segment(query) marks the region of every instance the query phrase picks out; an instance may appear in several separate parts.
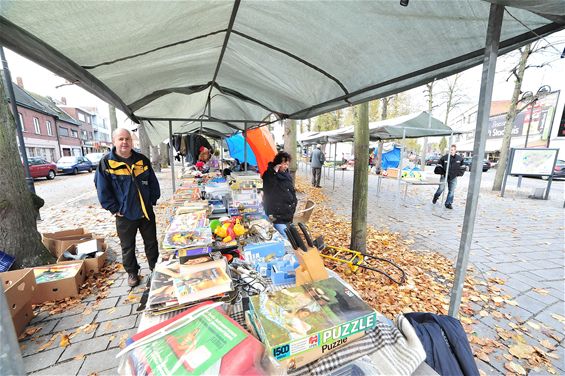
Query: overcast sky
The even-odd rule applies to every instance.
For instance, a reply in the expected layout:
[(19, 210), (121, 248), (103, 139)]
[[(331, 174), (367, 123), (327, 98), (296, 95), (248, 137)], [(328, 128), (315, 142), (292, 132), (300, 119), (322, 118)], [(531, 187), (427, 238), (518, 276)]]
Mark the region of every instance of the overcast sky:
[[(13, 82), (18, 77), (22, 77), (25, 89), (43, 95), (59, 99), (65, 97), (69, 105), (97, 107), (99, 111), (104, 117), (108, 117), (108, 105), (104, 102), (86, 91), (74, 85), (65, 85), (65, 80), (57, 75), (9, 50), (5, 50)], [(553, 45), (542, 53), (534, 55), (529, 59), (529, 64), (538, 64), (550, 62), (552, 64), (539, 68), (527, 69), (523, 83), (522, 90), (536, 92), (541, 85), (550, 85), (553, 90), (565, 90), (565, 59), (559, 58), (565, 46), (565, 31), (561, 31), (546, 38), (542, 43)], [(493, 95), (493, 100), (510, 100), (514, 83), (513, 79), (507, 80), (510, 68), (518, 63), (519, 55), (516, 51), (498, 58)], [(482, 66), (478, 66), (464, 72), (461, 78), (462, 89), (469, 98), (469, 104), (463, 107), (467, 108), (477, 103), (479, 94)], [(415, 110), (427, 110), (426, 98), (422, 87), (410, 90), (411, 102), (415, 106)], [(124, 114), (118, 111), (118, 121), (121, 125), (130, 123)], [(434, 116), (442, 118), (443, 109), (434, 110)]]

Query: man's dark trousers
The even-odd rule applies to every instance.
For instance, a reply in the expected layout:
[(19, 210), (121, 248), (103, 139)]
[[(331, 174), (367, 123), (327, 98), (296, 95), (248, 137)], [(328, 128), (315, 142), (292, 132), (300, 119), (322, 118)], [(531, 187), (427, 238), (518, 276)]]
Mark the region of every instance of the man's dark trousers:
[(124, 217), (116, 216), (116, 227), (122, 250), (123, 266), (128, 274), (137, 274), (140, 268), (136, 258), (135, 250), (137, 230), (139, 230), (144, 242), (145, 252), (150, 269), (153, 270), (157, 261), (159, 254), (158, 247), (158, 243), (156, 239), (156, 228), (155, 215), (151, 212), (149, 220), (143, 218), (136, 220), (130, 220)]
[(321, 175), (321, 168), (313, 167), (312, 168), (312, 184), (314, 187), (318, 187), (320, 185)]

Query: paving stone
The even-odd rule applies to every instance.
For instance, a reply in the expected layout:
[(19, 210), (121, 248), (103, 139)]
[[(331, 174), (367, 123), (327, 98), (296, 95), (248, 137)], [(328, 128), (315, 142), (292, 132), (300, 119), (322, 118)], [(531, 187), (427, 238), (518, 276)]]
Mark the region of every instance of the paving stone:
[(118, 296), (128, 295), (133, 289), (130, 287), (126, 285), (127, 286), (112, 287), (107, 297), (120, 297)]
[(99, 310), (103, 310), (114, 307), (116, 306), (119, 300), (119, 297), (108, 297), (96, 302), (92, 302), (89, 306), (90, 309), (101, 311)]
[(52, 367), (47, 368), (37, 372), (32, 373), (29, 375), (38, 376), (51, 376), (72, 375), (76, 375), (78, 371), (84, 362), (84, 358), (79, 360), (74, 360), (63, 362), (64, 363), (59, 362)]
[(83, 313), (85, 309), (87, 304), (85, 304), (81, 302), (82, 303), (72, 308), (66, 310), (58, 314), (50, 315), (49, 318), (51, 320), (58, 319), (74, 315), (82, 314)]
[(71, 359), (81, 354), (85, 355), (98, 352), (106, 349), (110, 341), (110, 336), (102, 336), (98, 337), (76, 343), (72, 343), (71, 345), (67, 346), (60, 358), (61, 362), (70, 359)]
[[(547, 305), (552, 305), (560, 300), (560, 299), (557, 298), (549, 294), (545, 295), (532, 290), (527, 292), (523, 294), (523, 296), (527, 296), (531, 298), (541, 302)], [(553, 289), (549, 288), (551, 289), (546, 289), (548, 292)], [(561, 300), (562, 302), (563, 297), (563, 295)]]
[(555, 330), (559, 333), (563, 333), (564, 324), (559, 321), (552, 316), (552, 314), (558, 314), (563, 316), (563, 304), (558, 303), (550, 307), (539, 313), (535, 316), (536, 320), (540, 321), (545, 325)]
[(133, 314), (129, 316), (117, 319), (112, 321), (108, 321), (101, 323), (96, 331), (96, 336), (99, 336), (112, 333), (118, 332), (129, 329), (135, 327), (138, 314)]
[(119, 362), (116, 356), (120, 350), (119, 348), (102, 351), (91, 355), (87, 355), (83, 364), (81, 368), (78, 373), (78, 375), (89, 375), (94, 372), (98, 373), (104, 371), (117, 368)]
[(114, 368), (100, 372), (97, 373), (97, 376), (114, 376), (118, 375), (118, 368), (116, 367)]
[(38, 322), (41, 322), (54, 319), (49, 314), (47, 311), (43, 311), (38, 314), (30, 321), (30, 325), (33, 325)]
[(533, 298), (529, 295), (524, 294), (524, 295), (519, 296), (515, 299), (518, 303), (518, 306), (534, 314), (540, 312), (550, 305)]
[[(32, 337), (23, 341), (19, 342), (21, 352), (23, 357), (24, 357), (38, 353), (40, 348), (46, 344), (55, 334), (50, 334), (37, 337)], [(55, 340), (50, 346), (44, 348), (42, 351), (49, 350), (58, 347), (59, 341)]]
[(119, 306), (99, 311), (97, 319), (98, 322), (102, 322), (116, 319), (122, 317), (129, 316), (132, 311), (132, 305), (122, 305)]
[(85, 315), (81, 314), (62, 318), (59, 322), (57, 326), (55, 327), (54, 331), (59, 331), (72, 329), (83, 325), (92, 323), (97, 313), (90, 313), (92, 314)]
[(32, 325), (31, 324), (28, 326), (40, 327), (41, 329), (39, 333), (38, 331), (38, 334), (45, 335), (51, 333), (57, 324), (58, 324), (59, 320), (48, 320), (50, 321), (37, 322)]
[(39, 370), (55, 365), (61, 354), (63, 353), (64, 349), (60, 348), (53, 349), (37, 353), (23, 358), (24, 367), (27, 374), (28, 373), (33, 372)]

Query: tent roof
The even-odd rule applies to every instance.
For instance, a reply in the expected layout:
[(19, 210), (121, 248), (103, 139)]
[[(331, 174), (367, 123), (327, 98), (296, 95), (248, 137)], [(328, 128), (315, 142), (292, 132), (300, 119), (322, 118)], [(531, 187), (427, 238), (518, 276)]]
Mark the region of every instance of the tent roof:
[[(370, 139), (374, 141), (379, 140), (402, 139), (403, 137), (408, 138), (412, 138), (442, 136), (454, 134), (458, 134), (460, 132), (455, 132), (438, 119), (432, 116), (431, 119), (427, 112), (424, 111), (377, 122), (373, 122), (369, 124), (369, 131)], [(339, 142), (352, 141), (354, 134), (354, 127), (351, 126), (343, 128), (319, 133), (303, 138), (299, 138), (300, 142), (305, 145), (310, 145), (318, 143)]]
[[(259, 123), (272, 113), (281, 118), (303, 119), (414, 87), (482, 63), (490, 3), (482, 0), (457, 0), (413, 1), (406, 7), (400, 6), (397, 0), (352, 2), (294, 1), (262, 1), (136, 2), (127, 1), (35, 2), (0, 0), (0, 44), (38, 63), (118, 107), (134, 120), (174, 118), (192, 119), (243, 120)], [(563, 28), (565, 0), (550, 0), (539, 4), (530, 0), (490, 0), (508, 5), (502, 26), (500, 54)], [(57, 22), (41, 22), (46, 13)]]

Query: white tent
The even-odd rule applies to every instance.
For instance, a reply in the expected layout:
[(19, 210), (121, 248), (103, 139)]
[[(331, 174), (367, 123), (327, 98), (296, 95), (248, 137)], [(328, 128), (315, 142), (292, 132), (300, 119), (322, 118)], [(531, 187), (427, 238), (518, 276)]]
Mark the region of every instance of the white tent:
[[(11, 0), (0, 0), (0, 44), (42, 65), (121, 109), (134, 120), (178, 120), (229, 121), (239, 129), (245, 128), (242, 123), (259, 124), (273, 114), (280, 118), (303, 119), (414, 87), (482, 63), (490, 3), (482, 0), (453, 0), (413, 1), (406, 7), (400, 6), (398, 0), (368, 1), (210, 1), (147, 2), (117, 1), (32, 2)], [(508, 6), (501, 28), (500, 53), (507, 52), (521, 45), (563, 28), (565, 1), (491, 0)], [(173, 132), (183, 122), (174, 122)]]

